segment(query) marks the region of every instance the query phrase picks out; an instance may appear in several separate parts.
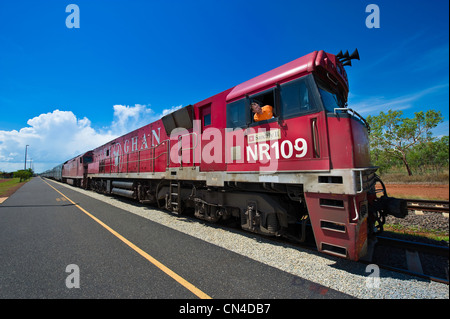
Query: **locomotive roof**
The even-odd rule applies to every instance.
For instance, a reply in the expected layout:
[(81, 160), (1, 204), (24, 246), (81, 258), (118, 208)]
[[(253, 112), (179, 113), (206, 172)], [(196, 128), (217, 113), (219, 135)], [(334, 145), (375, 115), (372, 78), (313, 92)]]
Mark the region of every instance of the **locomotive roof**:
[(71, 159), (68, 160), (63, 163), (64, 164), (65, 164), (72, 161), (77, 159), (81, 157), (87, 156), (91, 156), (92, 154), (92, 150), (88, 150), (90, 151), (87, 151), (76, 156)]
[(305, 74), (314, 70), (315, 61), (318, 51), (313, 52), (288, 63), (274, 69), (238, 85), (234, 87), (227, 97), (227, 101), (243, 96), (246, 94), (250, 94), (267, 87), (274, 85), (274, 84), (298, 75)]

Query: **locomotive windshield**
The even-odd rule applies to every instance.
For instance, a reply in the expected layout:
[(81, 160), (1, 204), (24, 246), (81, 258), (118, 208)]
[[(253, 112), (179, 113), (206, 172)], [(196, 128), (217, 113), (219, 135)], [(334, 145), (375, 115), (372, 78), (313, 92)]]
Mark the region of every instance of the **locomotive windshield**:
[(343, 101), (340, 97), (340, 96), (327, 90), (321, 86), (319, 85), (318, 87), (322, 100), (325, 109), (329, 112), (334, 112), (335, 107), (336, 108), (341, 108), (345, 107), (345, 103)]
[(311, 88), (314, 84), (312, 76), (308, 76), (289, 82), (281, 85), (281, 113), (285, 119), (310, 113), (318, 111), (316, 100), (314, 96), (314, 90)]

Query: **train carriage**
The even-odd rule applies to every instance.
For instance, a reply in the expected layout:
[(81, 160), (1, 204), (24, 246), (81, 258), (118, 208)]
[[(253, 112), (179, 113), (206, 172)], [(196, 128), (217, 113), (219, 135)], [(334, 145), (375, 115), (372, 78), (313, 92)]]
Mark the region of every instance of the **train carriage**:
[(72, 159), (65, 162), (62, 166), (61, 177), (63, 182), (65, 182), (71, 185), (77, 186), (85, 188), (87, 187), (87, 168), (88, 164), (92, 162), (92, 150), (82, 154)]
[(39, 175), (48, 178), (50, 178), (58, 181), (62, 181), (62, 169), (64, 164), (59, 164), (53, 168), (42, 173)]
[[(299, 242), (305, 241), (307, 226), (311, 225), (318, 251), (358, 261), (366, 253), (369, 239), (377, 223), (383, 222), (381, 217), (389, 213), (401, 217), (406, 215), (406, 206), (400, 201), (383, 196), (376, 197), (375, 185), (378, 180), (375, 167), (370, 164), (368, 134), (369, 128), (365, 120), (358, 113), (347, 107), (348, 81), (344, 67), (353, 58), (358, 58), (357, 51), (352, 55), (335, 55), (320, 51), (316, 51), (197, 103), (185, 107), (65, 163), (62, 178), (98, 192), (111, 193), (136, 199), (144, 203), (154, 204), (177, 213), (192, 211), (196, 217), (213, 222), (221, 220), (236, 222), (244, 229), (266, 235), (286, 237)], [(254, 100), (272, 107), (274, 117), (256, 122), (250, 106)]]

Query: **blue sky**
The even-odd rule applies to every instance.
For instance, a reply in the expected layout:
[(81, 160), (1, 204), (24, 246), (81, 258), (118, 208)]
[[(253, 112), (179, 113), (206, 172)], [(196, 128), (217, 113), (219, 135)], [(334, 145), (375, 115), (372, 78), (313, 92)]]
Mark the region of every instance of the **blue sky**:
[[(349, 106), (364, 116), (377, 114), (388, 109), (400, 109), (409, 117), (419, 110), (433, 109), (442, 111), (445, 120), (435, 131), (435, 135), (449, 135), (449, 4), (448, 0), (412, 1), (350, 0), (346, 1), (256, 0), (165, 1), (141, 0), (48, 0), (42, 1), (0, 0), (0, 170), (13, 170), (23, 168), (25, 145), (29, 145), (29, 155), (37, 172), (42, 171), (79, 153), (97, 146), (117, 136), (156, 119), (169, 110), (197, 102), (315, 50), (323, 50), (332, 53), (358, 48), (361, 58), (347, 69), (350, 85)], [(365, 8), (373, 2), (380, 8), (380, 28), (367, 29)], [(80, 28), (66, 28), (66, 5), (77, 4), (80, 10)]]

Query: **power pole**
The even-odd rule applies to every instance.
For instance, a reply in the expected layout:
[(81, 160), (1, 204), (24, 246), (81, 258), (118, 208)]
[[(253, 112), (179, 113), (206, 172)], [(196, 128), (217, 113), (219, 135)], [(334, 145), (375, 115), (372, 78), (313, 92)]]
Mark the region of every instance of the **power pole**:
[(26, 170), (27, 156), (27, 147), (30, 145), (26, 145), (25, 154), (25, 159), (24, 170)]

